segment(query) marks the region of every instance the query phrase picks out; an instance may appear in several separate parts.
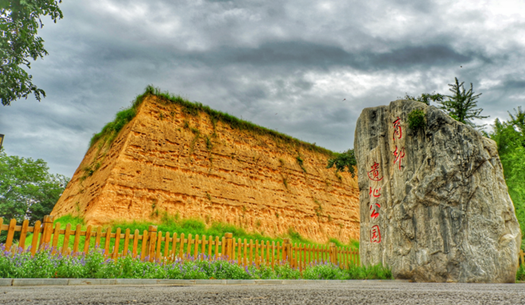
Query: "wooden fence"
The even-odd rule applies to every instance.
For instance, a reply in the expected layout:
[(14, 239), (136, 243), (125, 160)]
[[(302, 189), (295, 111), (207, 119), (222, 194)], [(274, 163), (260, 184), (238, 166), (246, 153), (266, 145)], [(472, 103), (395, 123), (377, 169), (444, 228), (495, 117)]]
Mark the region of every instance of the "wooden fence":
[[(106, 257), (116, 258), (130, 255), (134, 258), (138, 257), (142, 260), (172, 261), (176, 259), (212, 259), (220, 257), (235, 261), (241, 265), (262, 265), (273, 266), (287, 262), (292, 266), (301, 270), (311, 263), (330, 262), (347, 268), (351, 265), (360, 265), (358, 249), (347, 247), (338, 247), (334, 244), (326, 245), (316, 245), (292, 244), (289, 239), (284, 239), (283, 242), (251, 240), (234, 239), (231, 232), (222, 237), (218, 237), (180, 234), (167, 232), (157, 232), (157, 226), (151, 226), (141, 234), (137, 229), (132, 234), (128, 228), (123, 233), (121, 228), (107, 228), (104, 232), (101, 227), (87, 226), (86, 230), (82, 232), (82, 226), (78, 225), (73, 230), (70, 223), (62, 230), (60, 223), (53, 223), (53, 216), (45, 216), (43, 222), (37, 221), (31, 228), (27, 219), (19, 226), (13, 218), (9, 224), (3, 224), (4, 220), (0, 217), (0, 237), (5, 230), (7, 234), (5, 245), (7, 251), (29, 250), (32, 255), (49, 247), (55, 252), (59, 252), (65, 255), (87, 253), (95, 248), (102, 248)], [(31, 239), (30, 249), (25, 247), (27, 238)], [(17, 244), (15, 238), (15, 232), (20, 232)], [(33, 234), (28, 237), (28, 232)]]

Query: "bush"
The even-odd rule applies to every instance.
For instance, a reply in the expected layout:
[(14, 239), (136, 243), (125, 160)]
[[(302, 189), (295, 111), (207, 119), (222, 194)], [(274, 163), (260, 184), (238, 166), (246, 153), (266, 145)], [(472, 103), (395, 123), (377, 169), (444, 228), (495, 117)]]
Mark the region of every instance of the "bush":
[(525, 265), (523, 264), (521, 264), (518, 269), (516, 275), (516, 280), (519, 281), (525, 281)]
[(409, 128), (415, 130), (422, 129), (426, 126), (425, 117), (425, 113), (423, 110), (417, 109), (411, 112), (408, 116), (408, 118)]

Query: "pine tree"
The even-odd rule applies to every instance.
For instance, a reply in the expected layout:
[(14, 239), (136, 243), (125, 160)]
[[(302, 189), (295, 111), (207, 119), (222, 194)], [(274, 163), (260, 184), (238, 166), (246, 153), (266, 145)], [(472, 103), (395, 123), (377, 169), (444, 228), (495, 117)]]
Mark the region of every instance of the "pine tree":
[(481, 108), (477, 108), (477, 100), (481, 94), (474, 94), (472, 82), (470, 88), (467, 92), (463, 86), (464, 82), (459, 83), (458, 79), (455, 77), (455, 84), (448, 84), (451, 88), (449, 89), (454, 95), (447, 95), (448, 100), (438, 101), (438, 103), (442, 105), (439, 108), (443, 110), (453, 118), (460, 122), (476, 128), (482, 127), (485, 125), (475, 125), (472, 121), (472, 119), (481, 119), (490, 117), (488, 116), (483, 116), (479, 114), (484, 110)]

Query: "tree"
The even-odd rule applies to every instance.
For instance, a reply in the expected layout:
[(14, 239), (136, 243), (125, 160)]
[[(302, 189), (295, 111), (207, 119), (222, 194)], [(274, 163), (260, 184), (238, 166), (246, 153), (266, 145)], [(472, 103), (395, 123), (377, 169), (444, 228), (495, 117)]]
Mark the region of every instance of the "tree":
[[(525, 175), (522, 174), (525, 172), (525, 138), (524, 128), (525, 114), (519, 106), (515, 114), (508, 113), (511, 119), (503, 122), (496, 118), (491, 134), (486, 134), (492, 139), (496, 141), (498, 147), (498, 151), (503, 168), (506, 183), (508, 188), (509, 194), (513, 201), (517, 217), (522, 231), (525, 231)], [(525, 246), (524, 241), (521, 246)]]
[(335, 165), (336, 169), (336, 173), (340, 171), (344, 172), (347, 166), (348, 170), (352, 175), (353, 178), (355, 174), (355, 170), (354, 168), (357, 164), (354, 153), (354, 149), (349, 149), (348, 151), (341, 153), (337, 154), (335, 158), (331, 159), (328, 160), (328, 163), (327, 168), (331, 168)]
[(438, 93), (432, 94), (424, 93), (420, 95), (422, 96), (417, 97), (411, 96), (407, 94), (406, 94), (404, 98), (408, 100), (412, 100), (421, 102), (427, 104), (425, 105), (430, 105), (431, 100), (432, 101), (437, 102), (443, 101), (444, 97), (444, 96)]
[(41, 159), (36, 160), (15, 156), (7, 156), (2, 149), (0, 152), (0, 217), (7, 219), (15, 218), (19, 222), (28, 219), (31, 224), (49, 214), (60, 197), (70, 179), (62, 175), (53, 175), (48, 173), (47, 163)]
[(62, 13), (58, 6), (58, 2), (54, 0), (0, 0), (0, 55), (1, 59), (0, 70), (0, 99), (3, 106), (10, 105), (12, 101), (23, 97), (25, 98), (32, 93), (39, 102), (41, 100), (41, 96), (45, 96), (45, 91), (39, 88), (32, 83), (32, 76), (25, 71), (23, 67), (31, 68), (29, 58), (35, 60), (48, 54), (43, 45), (44, 40), (40, 37), (36, 36), (39, 27), (44, 27), (40, 16), (50, 16), (52, 20), (56, 23), (57, 19), (63, 18)]
[(459, 83), (458, 79), (455, 77), (455, 84), (448, 84), (451, 88), (449, 89), (454, 95), (447, 95), (448, 100), (438, 101), (441, 105), (440, 109), (444, 110), (447, 114), (458, 121), (473, 127), (481, 127), (484, 125), (475, 125), (472, 121), (472, 119), (478, 119), (487, 118), (490, 116), (483, 116), (479, 114), (484, 110), (481, 108), (477, 108), (477, 100), (482, 93), (474, 95), (473, 89), (473, 85), (471, 82), (469, 91), (465, 91), (464, 82)]

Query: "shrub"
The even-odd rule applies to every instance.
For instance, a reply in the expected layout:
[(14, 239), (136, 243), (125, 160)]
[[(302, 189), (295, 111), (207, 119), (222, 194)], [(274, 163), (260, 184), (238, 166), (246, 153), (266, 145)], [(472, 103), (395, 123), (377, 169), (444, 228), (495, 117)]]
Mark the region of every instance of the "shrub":
[(408, 118), (409, 128), (414, 130), (423, 129), (426, 125), (425, 119), (425, 115), (424, 111), (419, 109), (416, 109), (409, 113)]
[[(254, 264), (247, 266), (240, 266), (236, 261), (223, 258), (209, 258), (201, 254), (197, 260), (192, 257), (183, 260), (177, 259), (171, 262), (153, 261), (143, 261), (130, 255), (114, 259), (104, 257), (104, 250), (98, 249), (91, 251), (86, 255), (82, 253), (64, 256), (59, 253), (53, 253), (53, 249), (49, 248), (38, 252), (33, 258), (29, 250), (13, 253), (6, 251), (4, 245), (0, 243), (0, 278), (128, 278), (151, 279), (301, 279), (392, 279), (392, 274), (390, 270), (379, 265), (367, 267), (351, 266), (348, 270), (328, 262), (312, 263), (304, 269), (302, 275), (298, 268), (292, 268), (286, 261), (276, 265), (274, 269), (263, 264), (258, 267)], [(524, 270), (520, 267), (521, 278), (516, 279), (523, 279)]]

